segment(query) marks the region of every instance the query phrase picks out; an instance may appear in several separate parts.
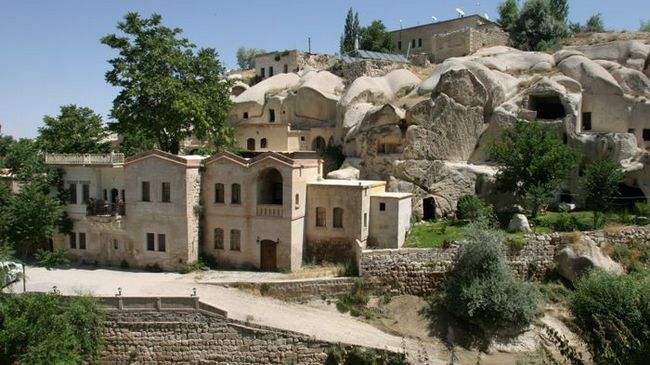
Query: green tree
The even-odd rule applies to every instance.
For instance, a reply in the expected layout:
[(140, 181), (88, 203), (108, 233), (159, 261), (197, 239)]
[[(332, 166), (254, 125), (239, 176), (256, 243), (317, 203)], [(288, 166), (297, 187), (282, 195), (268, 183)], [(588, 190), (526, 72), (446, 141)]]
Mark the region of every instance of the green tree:
[(16, 142), (12, 136), (4, 136), (0, 135), (0, 167), (6, 167), (5, 164), (4, 159), (5, 161), (5, 156), (7, 155), (11, 148)]
[(470, 325), (479, 329), (484, 338), (507, 333), (515, 333), (520, 329), (525, 328), (534, 318), (540, 298), (540, 294), (533, 285), (516, 278), (507, 264), (505, 258), (503, 236), (484, 222), (478, 221), (468, 225), (466, 229), (466, 242), (461, 248), (458, 259), (448, 280), (443, 300), (448, 311)]
[(604, 22), (601, 13), (598, 13), (593, 15), (587, 20), (584, 29), (585, 32), (603, 32), (605, 31)]
[(192, 135), (207, 140), (217, 146), (225, 146), (233, 144), (232, 129), (226, 123), (231, 104), (229, 92), (231, 82), (222, 78), (224, 70), (214, 49), (208, 48), (199, 49), (187, 39), (178, 37), (183, 31), (178, 28), (171, 29), (161, 25), (162, 17), (155, 13), (149, 18), (142, 18), (136, 13), (128, 13), (117, 27), (124, 35), (110, 34), (102, 38), (101, 42), (118, 51), (119, 56), (109, 61), (112, 67), (105, 75), (107, 82), (121, 90), (114, 101), (111, 116), (118, 121), (109, 125), (111, 129), (121, 134), (140, 135), (156, 140), (159, 148), (175, 154), (179, 152), (181, 140)]
[(346, 54), (355, 51), (355, 41), (359, 38), (360, 34), (361, 28), (359, 24), (359, 17), (358, 12), (354, 12), (352, 8), (350, 8), (346, 16), (343, 35), (341, 35), (340, 46), (340, 50), (341, 54)]
[(490, 145), (489, 150), (490, 158), (499, 164), (500, 168), (497, 177), (497, 184), (501, 190), (515, 193), (519, 197), (527, 201), (533, 217), (536, 217), (538, 212), (560, 183), (575, 165), (577, 161), (577, 154), (563, 143), (546, 125), (536, 122), (517, 121), (513, 127), (503, 129), (500, 140)]
[(74, 105), (66, 105), (60, 107), (60, 113), (57, 117), (45, 116), (43, 119), (45, 126), (39, 128), (39, 135), (36, 141), (41, 150), (48, 153), (105, 153), (110, 152), (110, 144), (106, 142), (107, 132), (100, 115), (94, 113), (91, 109)]
[(598, 160), (589, 164), (586, 168), (582, 181), (582, 185), (585, 195), (584, 195), (587, 208), (593, 210), (593, 219), (594, 229), (597, 228), (598, 219), (600, 214), (609, 209), (612, 203), (619, 193), (619, 186), (622, 182), (624, 178), (624, 174), (621, 170), (619, 165), (613, 162), (605, 160)]
[(646, 21), (641, 21), (641, 25), (640, 26), (639, 31), (644, 32), (650, 32), (650, 20)]
[(240, 68), (244, 70), (255, 68), (255, 55), (262, 54), (266, 52), (264, 49), (257, 48), (253, 48), (239, 47), (236, 53), (237, 62)]
[(519, 15), (519, 11), (518, 6), (516, 0), (507, 0), (504, 2), (499, 4), (498, 9), (499, 16), (498, 23), (507, 31), (512, 31), (514, 27)]
[(569, 35), (569, 30), (564, 13), (568, 13), (568, 3), (565, 11), (562, 5), (557, 9), (551, 3), (565, 4), (566, 0), (527, 0), (524, 4), (514, 25), (510, 31), (514, 41), (514, 45), (521, 50), (530, 51), (538, 50), (545, 51), (559, 48), (561, 40)]
[(549, 0), (549, 5), (551, 12), (555, 19), (561, 22), (566, 23), (569, 13), (569, 5), (568, 0)]
[(601, 365), (636, 365), (647, 364), (650, 353), (650, 288), (650, 274), (646, 271), (637, 272), (627, 275), (618, 275), (600, 271), (594, 271), (582, 277), (576, 284), (576, 289), (569, 302), (575, 321), (592, 356), (594, 364)]
[(102, 345), (102, 331), (104, 324), (104, 315), (93, 298), (83, 297), (63, 298), (55, 295), (39, 294), (27, 294), (16, 296), (0, 296), (0, 363), (7, 364), (18, 363), (28, 365), (42, 365), (94, 363), (98, 358)]
[(45, 169), (44, 161), (36, 143), (30, 139), (22, 138), (10, 146), (4, 158), (4, 166), (11, 169), (13, 173), (17, 175), (18, 179), (22, 181), (31, 181), (33, 178), (38, 179), (43, 176)]
[(385, 25), (379, 20), (375, 20), (368, 27), (363, 27), (360, 31), (360, 38), (359, 45), (360, 49), (379, 52), (391, 52), (394, 48), (393, 40), (391, 34), (386, 29)]

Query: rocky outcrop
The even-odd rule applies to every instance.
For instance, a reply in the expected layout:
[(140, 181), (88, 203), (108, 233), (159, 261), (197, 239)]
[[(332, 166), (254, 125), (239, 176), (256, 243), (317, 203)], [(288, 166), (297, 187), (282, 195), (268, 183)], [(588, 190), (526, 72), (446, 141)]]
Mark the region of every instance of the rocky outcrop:
[(572, 282), (574, 282), (582, 275), (592, 270), (602, 270), (614, 273), (621, 274), (624, 272), (622, 266), (603, 254), (599, 246), (589, 237), (582, 237), (578, 242), (566, 245), (557, 252), (554, 259), (556, 264), (556, 270), (561, 276)]
[(327, 179), (348, 180), (358, 180), (360, 175), (358, 169), (350, 166), (345, 168), (329, 172), (326, 177)]

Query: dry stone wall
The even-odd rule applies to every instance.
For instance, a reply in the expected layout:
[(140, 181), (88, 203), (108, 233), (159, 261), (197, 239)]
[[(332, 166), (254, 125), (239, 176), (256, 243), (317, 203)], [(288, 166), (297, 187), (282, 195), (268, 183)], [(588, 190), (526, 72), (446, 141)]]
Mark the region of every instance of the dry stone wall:
[[(365, 286), (377, 293), (407, 294), (424, 296), (430, 294), (437, 289), (444, 279), (445, 275), (452, 270), (459, 248), (459, 244), (454, 244), (447, 248), (421, 249), (398, 249), (366, 250), (362, 252), (359, 267), (359, 271)], [(554, 258), (555, 254), (567, 240), (569, 236), (557, 233), (547, 234), (530, 235), (526, 237), (527, 243), (519, 252), (511, 251), (506, 254), (508, 262), (518, 277), (532, 279), (539, 279), (554, 269)], [(650, 229), (643, 227), (632, 227), (627, 229), (586, 232), (580, 233), (591, 238), (599, 245), (607, 243), (612, 244), (626, 243), (633, 239), (640, 240), (650, 245)]]
[(354, 278), (331, 278), (327, 279), (308, 279), (287, 281), (275, 282), (266, 282), (262, 283), (256, 282), (250, 282), (228, 283), (227, 286), (245, 290), (251, 290), (260, 292), (263, 296), (268, 296), (287, 301), (300, 302), (305, 302), (315, 299), (329, 298), (339, 296), (350, 292), (358, 279)]

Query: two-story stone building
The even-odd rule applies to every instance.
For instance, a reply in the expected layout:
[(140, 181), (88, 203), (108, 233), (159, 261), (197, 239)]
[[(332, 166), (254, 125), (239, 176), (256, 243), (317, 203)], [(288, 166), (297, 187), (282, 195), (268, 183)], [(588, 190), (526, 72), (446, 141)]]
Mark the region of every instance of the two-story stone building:
[[(323, 161), (307, 153), (253, 153), (249, 159), (226, 151), (207, 158), (200, 156), (179, 156), (159, 151), (149, 151), (124, 159), (123, 155), (47, 155), (46, 164), (64, 168), (65, 183), (71, 194), (66, 210), (74, 222), (72, 233), (68, 235), (56, 234), (53, 246), (67, 249), (72, 259), (114, 266), (127, 264), (131, 267), (158, 266), (165, 270), (173, 270), (184, 264), (197, 260), (199, 252), (212, 255), (222, 267), (298, 270), (303, 261), (331, 262), (352, 260), (358, 249), (370, 244), (385, 247), (400, 247), (408, 229), (411, 206), (410, 194), (386, 193), (386, 183), (382, 181), (323, 180)], [(395, 202), (387, 213), (387, 201)]]

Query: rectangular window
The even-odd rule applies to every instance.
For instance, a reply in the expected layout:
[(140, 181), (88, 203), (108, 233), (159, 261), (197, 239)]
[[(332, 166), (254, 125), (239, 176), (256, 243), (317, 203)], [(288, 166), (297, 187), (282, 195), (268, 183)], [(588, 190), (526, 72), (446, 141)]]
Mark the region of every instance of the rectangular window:
[(286, 64), (284, 64), (284, 73), (288, 73), (288, 65)]
[(635, 128), (630, 128), (629, 130), (628, 128), (628, 133), (635, 134)]
[(219, 183), (216, 183), (214, 189), (214, 199), (215, 203), (224, 203), (224, 185)]
[(269, 66), (269, 77), (272, 77), (274, 74), (274, 70), (272, 66)]
[(87, 183), (86, 183), (82, 185), (82, 202), (83, 204), (87, 204), (89, 202), (90, 196), (90, 185)]
[(592, 129), (591, 112), (583, 112), (582, 115), (582, 119), (583, 131), (589, 131)]
[(363, 223), (365, 229), (367, 226), (367, 213), (364, 213), (363, 218)]
[(121, 190), (121, 194), (122, 202), (126, 203), (124, 202), (126, 202), (125, 190), (123, 189)]
[(143, 181), (141, 184), (142, 197), (142, 201), (145, 202), (149, 202), (150, 200), (150, 183), (147, 181)]
[(155, 237), (154, 233), (147, 233), (146, 236), (146, 245), (148, 251), (154, 251), (155, 249)]
[(76, 233), (74, 232), (70, 232), (69, 237), (69, 244), (71, 249), (76, 249), (77, 247), (76, 237)]
[(238, 251), (242, 250), (240, 248), (240, 231), (235, 229), (230, 230), (230, 250)]
[(113, 247), (116, 251), (119, 247), (119, 241), (117, 239), (113, 239)]
[(416, 40), (414, 38), (411, 42), (411, 48), (415, 48), (416, 44)]
[(223, 249), (224, 247), (224, 233), (223, 229), (219, 228), (215, 228), (214, 231), (214, 248), (217, 249)]
[(379, 210), (381, 211), (385, 211), (386, 209), (386, 204), (384, 202), (380, 202), (379, 206)]
[(107, 189), (104, 189), (103, 192), (103, 200), (106, 200), (104, 201), (108, 200), (108, 196)]
[(166, 235), (164, 234), (158, 234), (158, 251), (161, 252), (165, 252), (166, 250)]
[(422, 40), (420, 37), (418, 40), (418, 47), (422, 47)]
[(261, 78), (265, 78), (265, 68), (262, 67), (260, 71), (261, 71)]
[(270, 109), (269, 112), (269, 122), (275, 122), (276, 118), (275, 120), (275, 111), (274, 109)]
[(316, 226), (319, 227), (325, 227), (326, 225), (325, 208), (321, 207), (317, 207), (316, 210)]
[(239, 184), (232, 184), (231, 187), (231, 203), (234, 204), (241, 204), (241, 185)]
[(69, 186), (69, 203), (72, 204), (77, 204), (77, 185), (74, 183), (70, 183)]
[(243, 115), (243, 119), (248, 119), (248, 112), (244, 112)]
[(333, 227), (336, 228), (343, 228), (343, 209), (338, 207), (333, 209)]
[(81, 250), (85, 250), (86, 248), (86, 234), (83, 232), (79, 232), (79, 236), (78, 241), (80, 251)]
[(161, 198), (162, 202), (171, 202), (171, 194), (170, 183), (168, 182), (164, 182), (161, 184), (162, 190), (162, 196)]
[(402, 42), (400, 41), (398, 41), (397, 46), (398, 50), (401, 50), (402, 48)]
[(300, 200), (299, 198), (299, 194), (295, 194), (295, 209), (299, 209)]

